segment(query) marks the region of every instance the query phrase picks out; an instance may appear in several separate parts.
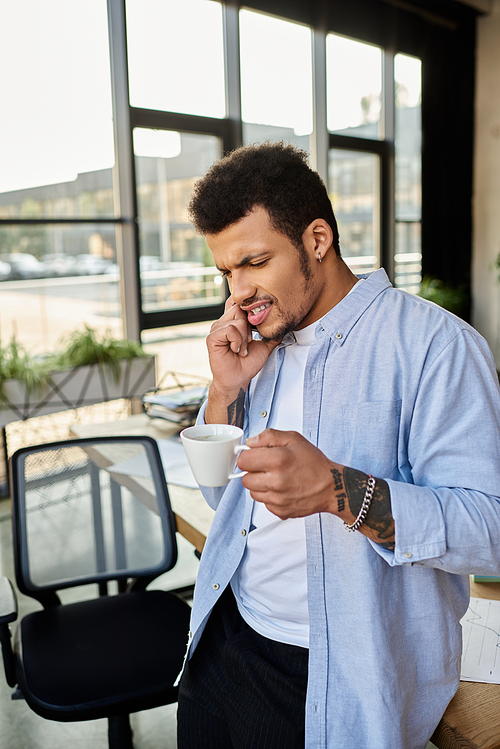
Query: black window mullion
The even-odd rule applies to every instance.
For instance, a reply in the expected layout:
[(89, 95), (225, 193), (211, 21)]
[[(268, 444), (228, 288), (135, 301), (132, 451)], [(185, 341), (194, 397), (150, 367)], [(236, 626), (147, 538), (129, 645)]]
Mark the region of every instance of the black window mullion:
[(228, 152), (243, 144), (243, 127), (241, 113), (241, 91), (240, 58), (239, 12), (240, 4), (238, 0), (228, 0), (223, 6), (223, 23), (224, 45), (225, 75), (226, 109), (228, 131), (227, 136), (223, 138), (223, 152)]
[(170, 130), (203, 134), (214, 135), (224, 140), (229, 137), (230, 129), (230, 124), (228, 120), (166, 111), (153, 110), (130, 107), (130, 119), (132, 128), (144, 128)]
[(395, 93), (394, 70), (394, 51), (386, 48), (383, 52), (383, 74), (382, 78), (383, 106), (384, 147), (380, 167), (380, 197), (381, 241), (380, 252), (381, 264), (385, 269), (390, 279), (394, 284), (395, 276)]
[(343, 135), (335, 133), (329, 133), (329, 149), (335, 149), (350, 150), (362, 152), (374, 153), (382, 157), (386, 149), (386, 145), (384, 141), (353, 136)]

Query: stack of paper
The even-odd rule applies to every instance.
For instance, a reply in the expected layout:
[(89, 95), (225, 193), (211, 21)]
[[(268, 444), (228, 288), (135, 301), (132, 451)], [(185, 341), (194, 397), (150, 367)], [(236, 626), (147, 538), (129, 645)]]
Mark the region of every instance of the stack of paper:
[(157, 417), (166, 419), (170, 421), (178, 423), (191, 422), (195, 420), (197, 413), (206, 394), (207, 390), (207, 386), (197, 386), (197, 387), (170, 393), (154, 393), (143, 396), (143, 402), (145, 406), (146, 413), (151, 417)]

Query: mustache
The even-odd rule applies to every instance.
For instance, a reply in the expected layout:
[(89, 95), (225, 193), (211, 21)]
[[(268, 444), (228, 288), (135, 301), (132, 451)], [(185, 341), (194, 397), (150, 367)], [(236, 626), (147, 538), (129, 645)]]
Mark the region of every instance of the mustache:
[(239, 303), (240, 308), (249, 307), (256, 304), (275, 303), (276, 301), (275, 297), (269, 295), (268, 297), (264, 298), (259, 298), (257, 294), (252, 297), (245, 299), (243, 302)]

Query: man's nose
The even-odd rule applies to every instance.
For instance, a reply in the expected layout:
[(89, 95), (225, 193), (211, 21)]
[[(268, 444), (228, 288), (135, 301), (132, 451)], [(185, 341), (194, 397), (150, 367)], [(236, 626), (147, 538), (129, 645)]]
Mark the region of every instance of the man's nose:
[(240, 271), (234, 271), (231, 276), (229, 283), (232, 298), (236, 304), (242, 304), (247, 301), (252, 299), (255, 295), (257, 290), (254, 284), (252, 284), (245, 273)]

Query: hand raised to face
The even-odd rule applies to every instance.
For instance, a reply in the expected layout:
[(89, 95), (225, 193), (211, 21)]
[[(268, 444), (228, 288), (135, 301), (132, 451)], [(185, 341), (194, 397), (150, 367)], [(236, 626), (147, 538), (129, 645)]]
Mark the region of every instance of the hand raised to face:
[(269, 355), (279, 343), (274, 341), (266, 342), (252, 339), (252, 328), (248, 322), (247, 314), (229, 297), (226, 303), (225, 311), (221, 318), (212, 325), (210, 333), (207, 338), (207, 343), (210, 365), (214, 380), (219, 388), (232, 389), (247, 388), (249, 382), (262, 368)]

